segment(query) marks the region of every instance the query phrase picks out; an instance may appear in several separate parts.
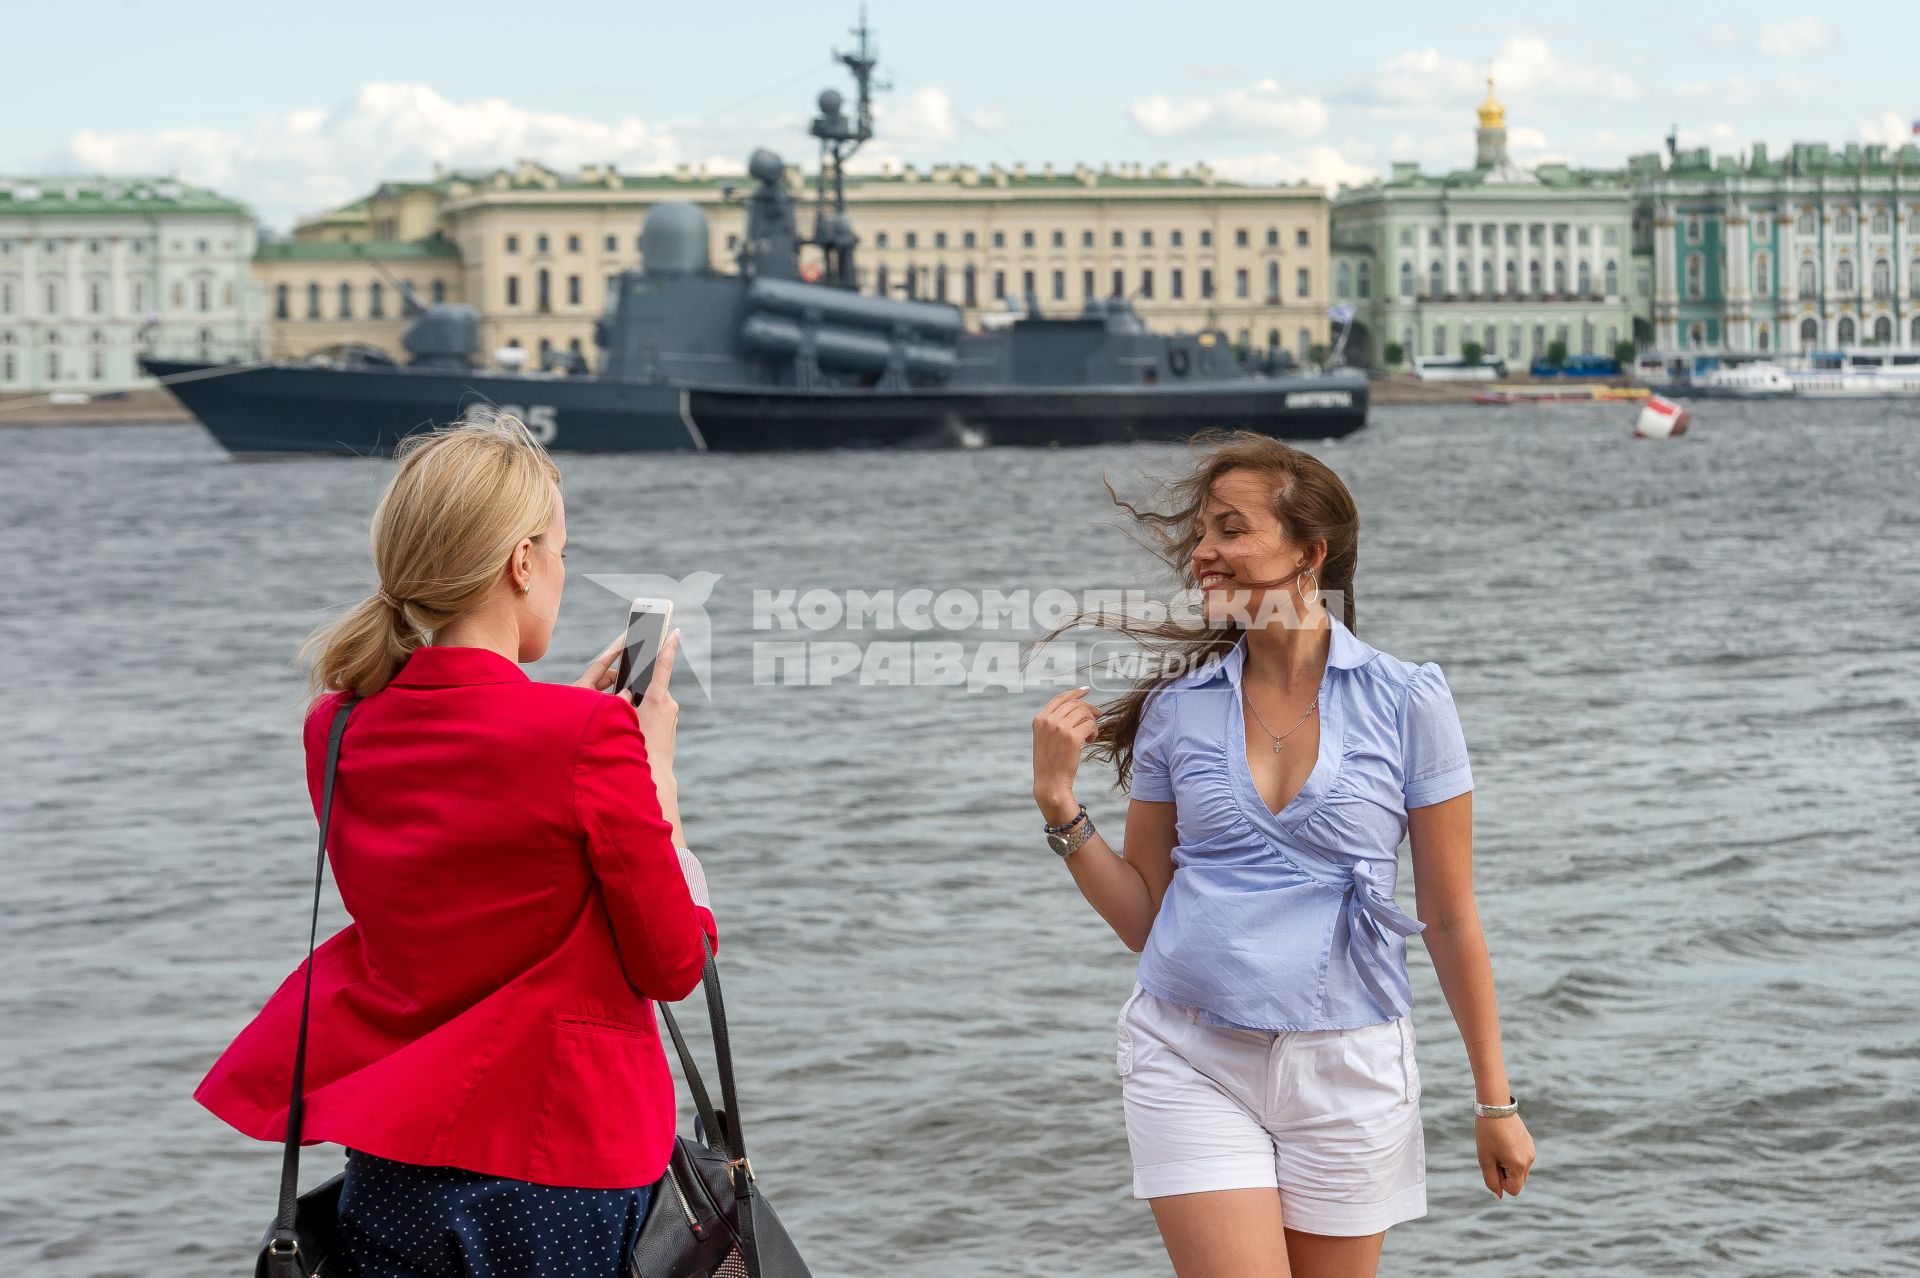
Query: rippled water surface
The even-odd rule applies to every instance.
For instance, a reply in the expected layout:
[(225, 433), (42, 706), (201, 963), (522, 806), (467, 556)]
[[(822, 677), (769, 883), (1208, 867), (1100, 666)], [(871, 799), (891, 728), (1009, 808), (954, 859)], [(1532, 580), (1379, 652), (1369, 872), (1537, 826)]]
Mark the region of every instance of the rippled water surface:
[[(1378, 648), (1445, 668), (1464, 720), (1477, 782), (1477, 884), (1499, 982), (1508, 1058), (1541, 1158), (1522, 1198), (1496, 1202), (1479, 1183), (1463, 1051), (1420, 945), (1412, 948), (1428, 1134), (1431, 1214), (1388, 1235), (1383, 1274), (1880, 1274), (1920, 1271), (1920, 497), (1920, 421), (1910, 406), (1704, 406), (1692, 435), (1667, 444), (1631, 440), (1627, 408), (1384, 409), (1358, 438), (1317, 446), (1362, 504), (1359, 630)], [(817, 1274), (1144, 1276), (1168, 1272), (1146, 1206), (1131, 1199), (1111, 1036), (1132, 963), (1044, 846), (1027, 792), (1028, 719), (1045, 695), (950, 687), (754, 686), (752, 589), (1115, 587), (1149, 579), (1097, 485), (1177, 463), (1180, 449), (1155, 448), (762, 457), (566, 457), (572, 579), (554, 649), (534, 675), (569, 681), (620, 623), (621, 603), (585, 573), (716, 571), (714, 700), (683, 683), (680, 767), (687, 827), (714, 883), (755, 1163)], [(10, 1273), (240, 1273), (271, 1208), (277, 1153), (231, 1133), (189, 1099), (208, 1063), (300, 955), (312, 819), (300, 774), (298, 642), (312, 625), (367, 586), (366, 522), (391, 465), (317, 460), (230, 462), (194, 427), (0, 430), (0, 637), (6, 734), (0, 741), (0, 1249)], [(1081, 797), (1115, 831), (1122, 804), (1089, 778)], [(309, 1180), (336, 1165), (321, 1147), (307, 1156)]]

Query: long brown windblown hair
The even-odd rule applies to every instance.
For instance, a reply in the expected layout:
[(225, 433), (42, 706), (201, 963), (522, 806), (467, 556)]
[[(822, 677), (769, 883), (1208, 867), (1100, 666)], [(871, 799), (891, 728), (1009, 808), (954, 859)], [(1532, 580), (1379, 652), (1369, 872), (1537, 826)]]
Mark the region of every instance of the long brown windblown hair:
[[(1314, 544), (1324, 542), (1326, 551), (1317, 571), (1322, 598), (1339, 603), (1344, 624), (1357, 633), (1354, 594), (1359, 525), (1358, 509), (1348, 488), (1330, 468), (1312, 455), (1264, 435), (1248, 431), (1209, 430), (1192, 437), (1193, 461), (1185, 473), (1162, 482), (1149, 507), (1126, 501), (1103, 476), (1108, 497), (1130, 518), (1129, 533), (1171, 569), (1184, 590), (1196, 589), (1190, 556), (1201, 537), (1201, 516), (1216, 481), (1230, 471), (1251, 470), (1272, 483), (1269, 507), (1284, 538), (1308, 549), (1307, 564), (1311, 567)], [(1198, 628), (1177, 618), (1156, 622), (1102, 614), (1094, 619), (1082, 614), (1064, 621), (1038, 642), (1041, 648), (1075, 625), (1089, 624), (1124, 634), (1155, 654), (1154, 669), (1172, 672), (1147, 679), (1101, 709), (1086, 757), (1114, 764), (1117, 787), (1130, 787), (1134, 742), (1146, 702), (1159, 686), (1235, 646), (1242, 628), (1236, 620)], [(1291, 579), (1250, 585), (1284, 586)]]

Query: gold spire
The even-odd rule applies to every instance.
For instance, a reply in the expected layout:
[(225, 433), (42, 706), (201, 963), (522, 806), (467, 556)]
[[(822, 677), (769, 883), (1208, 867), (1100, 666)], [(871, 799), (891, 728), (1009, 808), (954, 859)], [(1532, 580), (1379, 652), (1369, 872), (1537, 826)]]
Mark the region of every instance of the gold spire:
[(1504, 107), (1495, 97), (1493, 76), (1490, 70), (1487, 76), (1488, 93), (1485, 100), (1478, 109), (1479, 127), (1483, 129), (1504, 129)]

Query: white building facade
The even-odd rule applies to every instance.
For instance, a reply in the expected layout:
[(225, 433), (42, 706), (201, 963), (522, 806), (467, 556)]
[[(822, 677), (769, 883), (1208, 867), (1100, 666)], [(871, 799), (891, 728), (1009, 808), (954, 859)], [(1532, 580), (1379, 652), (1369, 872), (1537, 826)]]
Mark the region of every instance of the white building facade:
[(264, 348), (264, 309), (249, 270), (256, 239), (254, 219), (245, 205), (171, 179), (84, 177), (0, 178), (0, 393), (102, 392), (149, 384), (136, 363), (142, 353), (214, 359), (251, 359)]

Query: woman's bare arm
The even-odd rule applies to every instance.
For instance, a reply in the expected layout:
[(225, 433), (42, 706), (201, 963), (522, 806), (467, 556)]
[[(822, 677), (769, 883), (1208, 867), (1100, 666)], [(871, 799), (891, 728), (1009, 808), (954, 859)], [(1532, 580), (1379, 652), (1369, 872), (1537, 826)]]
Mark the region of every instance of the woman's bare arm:
[[(1175, 842), (1175, 803), (1130, 800), (1124, 836), (1124, 854), (1117, 857), (1098, 831), (1081, 847), (1065, 859), (1081, 893), (1132, 952), (1142, 951), (1174, 870), (1171, 855)], [(1067, 816), (1077, 810), (1078, 804), (1070, 804)], [(1049, 822), (1058, 825), (1064, 817)]]

